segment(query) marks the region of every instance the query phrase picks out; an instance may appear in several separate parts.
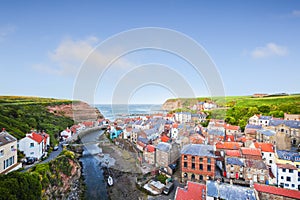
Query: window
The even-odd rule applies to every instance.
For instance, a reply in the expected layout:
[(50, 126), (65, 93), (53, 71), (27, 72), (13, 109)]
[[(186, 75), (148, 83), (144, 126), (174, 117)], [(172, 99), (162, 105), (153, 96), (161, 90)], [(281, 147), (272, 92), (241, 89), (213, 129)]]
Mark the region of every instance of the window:
[(281, 179), (284, 179), (283, 175), (282, 177), (281, 175)]
[(211, 158), (207, 158), (207, 163), (211, 163)]
[(192, 180), (196, 179), (195, 178), (195, 174), (192, 174), (191, 177)]
[(269, 160), (269, 164), (272, 164), (272, 160)]
[(289, 169), (289, 173), (293, 173), (293, 170), (291, 169)]
[(207, 165), (207, 171), (211, 171), (211, 165)]
[(192, 169), (195, 169), (195, 163), (192, 163)]
[(34, 143), (30, 143), (30, 148), (34, 147)]
[(199, 162), (203, 162), (203, 158), (201, 156), (199, 159)]
[(187, 168), (188, 165), (187, 162), (184, 162), (184, 168)]
[(286, 177), (286, 181), (290, 182), (291, 181), (291, 177)]
[(0, 150), (0, 157), (4, 156), (4, 150)]
[(264, 156), (264, 152), (262, 152), (262, 156)]
[(11, 151), (14, 151), (14, 146), (12, 145), (11, 147)]
[(286, 169), (282, 169), (282, 172), (286, 172)]
[(186, 178), (188, 176), (187, 173), (184, 173), (184, 177)]
[(289, 184), (284, 184), (284, 186), (289, 187)]
[(203, 170), (203, 164), (199, 164), (199, 170)]
[(292, 184), (292, 188), (296, 187), (295, 186), (295, 184)]
[(296, 165), (297, 168), (300, 169), (300, 165)]
[(203, 175), (200, 175), (199, 178), (199, 180), (203, 180)]
[(196, 157), (192, 156), (192, 162), (195, 162), (195, 158)]
[(187, 156), (185, 154), (184, 156), (184, 160), (187, 160)]
[(272, 154), (270, 152), (269, 156), (272, 157)]

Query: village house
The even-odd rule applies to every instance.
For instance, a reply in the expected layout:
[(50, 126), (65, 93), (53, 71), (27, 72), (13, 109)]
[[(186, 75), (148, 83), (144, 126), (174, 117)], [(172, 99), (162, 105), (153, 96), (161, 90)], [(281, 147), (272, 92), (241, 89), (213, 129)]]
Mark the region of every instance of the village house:
[(212, 145), (196, 144), (189, 144), (184, 146), (181, 152), (181, 168), (182, 172), (181, 175), (182, 181), (186, 182), (187, 181), (189, 180), (194, 181), (205, 181), (209, 179), (214, 179), (215, 175), (215, 170), (216, 158), (217, 158), (214, 153), (214, 148)]
[(248, 123), (248, 124), (255, 125), (259, 125), (259, 116), (261, 115), (255, 115), (257, 114), (253, 115), (253, 116), (249, 118)]
[[(300, 144), (300, 121), (292, 120), (271, 120), (269, 126), (270, 129), (276, 132), (277, 135), (280, 134), (284, 135), (283, 134), (287, 135), (288, 143), (294, 145), (292, 146), (296, 146)], [(277, 145), (281, 146), (285, 145), (280, 143), (282, 143), (282, 139), (280, 138), (278, 138)], [(289, 146), (285, 147), (287, 148), (283, 148), (277, 147), (280, 149), (285, 150), (283, 149), (287, 150), (291, 147)]]
[(261, 125), (263, 127), (269, 126), (270, 120), (272, 120), (272, 116), (261, 116), (263, 115), (259, 116), (259, 124), (257, 125)]
[(264, 162), (269, 166), (270, 166), (274, 163), (275, 159), (275, 149), (273, 145), (274, 144), (268, 143), (262, 143), (256, 142), (250, 147), (260, 149), (262, 154), (262, 159), (266, 161)]
[(244, 131), (246, 137), (249, 138), (256, 139), (257, 132), (262, 129), (262, 126), (261, 125), (247, 124)]
[(207, 138), (206, 139), (208, 143), (208, 144), (213, 145), (218, 142), (224, 141), (225, 135), (225, 130), (211, 129), (210, 129), (205, 133), (207, 133), (206, 136)]
[(68, 128), (64, 130), (60, 133), (61, 138), (64, 140), (65, 140), (71, 137), (72, 135), (72, 131)]
[(254, 185), (254, 189), (257, 191), (259, 200), (260, 199), (266, 199), (273, 200), (271, 199), (282, 200), (292, 200), (299, 199), (300, 195), (300, 191), (286, 189), (272, 186), (255, 183)]
[(177, 125), (177, 123), (173, 123), (171, 128), (170, 131), (170, 137), (174, 139), (178, 139), (179, 135), (178, 123)]
[(225, 177), (233, 179), (237, 179), (244, 178), (244, 161), (242, 159), (234, 157), (227, 157), (225, 160), (225, 165), (226, 173), (224, 175)]
[(292, 114), (284, 113), (284, 120), (291, 120), (300, 121), (300, 114)]
[(256, 135), (256, 139), (258, 142), (269, 143), (275, 144), (276, 142), (275, 137), (276, 139), (276, 132), (272, 130), (266, 129), (261, 129), (259, 130), (258, 130)]
[(169, 164), (175, 163), (178, 159), (180, 155), (179, 145), (175, 143), (171, 143), (161, 142), (157, 144), (156, 149), (156, 166), (161, 167), (168, 167)]
[(288, 164), (277, 164), (279, 163), (272, 165), (272, 171), (274, 175), (276, 178), (276, 184), (281, 187), (283, 188), (295, 190), (299, 190), (300, 188), (300, 183), (298, 179), (298, 170), (294, 165)]
[[(274, 175), (278, 174), (277, 178), (283, 176), (281, 172), (284, 170), (280, 170), (276, 171), (276, 167), (278, 166), (273, 165), (276, 163), (277, 164), (287, 164), (292, 165), (296, 168), (297, 168), (298, 175), (300, 178), (300, 154), (297, 152), (280, 150), (276, 150), (275, 157), (275, 162), (272, 166), (272, 171)], [(298, 179), (298, 183), (299, 182), (297, 187), (299, 187), (300, 183)], [(289, 187), (291, 186), (290, 184)]]
[(191, 113), (189, 112), (177, 112), (173, 115), (175, 115), (175, 121), (179, 122), (180, 123), (186, 123), (191, 122)]
[(261, 149), (251, 148), (245, 147), (241, 147), (241, 150), (242, 158), (246, 159), (257, 160), (262, 160), (262, 158)]
[(49, 135), (43, 132), (41, 133), (37, 133), (33, 131), (33, 132), (26, 134), (26, 137), (19, 140), (18, 145), (19, 150), (23, 152), (26, 156), (27, 157), (33, 157), (39, 159), (40, 159), (44, 156), (47, 149), (47, 145), (50, 145), (50, 139)]
[(207, 181), (206, 185), (207, 191), (207, 195), (206, 200), (226, 199), (229, 200), (255, 200), (257, 199), (254, 190), (248, 187), (244, 187), (236, 185), (224, 183), (220, 183), (219, 181)]
[(235, 137), (241, 133), (241, 130), (239, 126), (229, 125), (231, 124), (225, 124), (224, 127), (225, 128), (225, 132), (226, 136), (231, 136), (229, 135), (234, 136), (235, 136)]
[(4, 128), (0, 134), (0, 174), (5, 174), (18, 169), (22, 167), (22, 165), (17, 163), (17, 139), (11, 135), (10, 135)]
[(144, 155), (144, 159), (148, 164), (153, 165), (155, 164), (156, 160), (156, 154), (155, 152), (156, 150), (155, 146), (151, 145), (147, 145), (144, 150), (143, 157)]
[(184, 188), (177, 187), (175, 194), (175, 200), (206, 200), (206, 185), (199, 183), (188, 181), (187, 182), (187, 186)]
[(255, 182), (264, 183), (264, 185), (269, 178), (269, 170), (265, 163), (261, 160), (249, 159), (245, 159), (244, 175), (244, 179), (247, 181), (251, 181)]

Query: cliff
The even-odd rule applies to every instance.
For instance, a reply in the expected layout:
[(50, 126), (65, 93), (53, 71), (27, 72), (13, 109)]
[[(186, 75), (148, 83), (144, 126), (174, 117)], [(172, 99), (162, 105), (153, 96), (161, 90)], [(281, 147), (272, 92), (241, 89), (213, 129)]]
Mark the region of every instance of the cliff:
[(67, 104), (53, 105), (47, 106), (48, 111), (58, 116), (62, 116), (71, 118), (75, 121), (77, 122), (88, 121), (93, 121), (103, 117), (103, 116), (97, 108), (93, 107), (88, 104), (84, 102), (79, 101), (75, 101), (72, 103)]
[[(166, 100), (162, 106), (162, 109), (168, 111), (170, 111), (181, 108), (186, 108), (192, 106), (198, 102), (200, 100), (202, 100), (202, 99), (198, 98), (179, 98), (177, 99), (170, 99)], [(204, 101), (205, 100), (208, 98), (203, 98)]]
[(53, 160), (48, 163), (35, 165), (30, 173), (35, 173), (39, 174), (40, 180), (42, 187), (42, 199), (79, 199), (82, 194), (80, 179), (81, 175), (81, 167), (76, 158), (74, 153), (70, 151), (64, 150), (57, 158)]

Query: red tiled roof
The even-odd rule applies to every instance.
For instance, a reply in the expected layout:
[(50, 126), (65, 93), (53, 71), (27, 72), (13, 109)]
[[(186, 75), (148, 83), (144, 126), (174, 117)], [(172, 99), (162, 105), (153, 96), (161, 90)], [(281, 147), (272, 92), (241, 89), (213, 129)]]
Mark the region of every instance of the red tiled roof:
[(293, 165), (289, 164), (277, 164), (278, 168), (282, 168), (296, 170), (298, 169)]
[(152, 145), (147, 145), (147, 147), (146, 148), (148, 152), (154, 152), (155, 151), (155, 147)]
[(224, 124), (224, 128), (228, 130), (238, 130), (241, 128), (238, 126), (236, 126), (228, 124)]
[(32, 133), (30, 134), (32, 135), (27, 136), (32, 139), (38, 143), (41, 143), (43, 140), (43, 136), (34, 132)]
[(82, 123), (86, 126), (93, 126), (94, 122), (90, 121), (86, 121)]
[(171, 139), (165, 135), (164, 135), (162, 136), (161, 137), (161, 141), (163, 142), (167, 142)]
[(272, 144), (270, 143), (263, 143), (255, 142), (254, 144), (256, 148), (258, 148), (262, 150), (260, 151), (267, 152), (273, 152), (274, 154), (274, 149)]
[(173, 114), (168, 113), (166, 116), (167, 117), (173, 117)]
[(174, 128), (178, 128), (178, 124), (176, 123), (175, 123), (171, 126)]
[(241, 157), (241, 153), (240, 150), (226, 150), (226, 155), (228, 156), (237, 157)]
[(249, 148), (243, 147), (242, 146), (241, 151), (243, 155), (248, 155), (261, 156), (261, 150), (259, 149), (253, 148)]
[(276, 195), (281, 196), (283, 196), (296, 199), (300, 199), (300, 191), (296, 190), (291, 190), (278, 187), (277, 187), (255, 183), (254, 186), (255, 190), (257, 190), (259, 192), (267, 193)]
[(230, 149), (235, 150), (240, 149), (240, 148), (242, 145), (242, 143), (236, 142), (220, 142), (216, 144), (216, 148), (219, 149)]
[[(201, 200), (205, 199), (206, 187), (206, 185), (198, 183), (188, 181), (187, 184), (187, 189), (178, 187), (177, 188), (175, 196), (175, 200)], [(205, 198), (202, 198), (202, 194), (203, 196)], [(203, 193), (204, 191), (204, 195)]]

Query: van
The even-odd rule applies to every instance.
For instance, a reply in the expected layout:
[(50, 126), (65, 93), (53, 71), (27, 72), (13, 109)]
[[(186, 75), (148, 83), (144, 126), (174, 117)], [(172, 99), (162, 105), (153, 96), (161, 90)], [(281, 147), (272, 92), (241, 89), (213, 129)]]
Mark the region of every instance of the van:
[(165, 186), (165, 187), (163, 191), (163, 193), (167, 195), (172, 191), (174, 187), (174, 183), (170, 182)]

